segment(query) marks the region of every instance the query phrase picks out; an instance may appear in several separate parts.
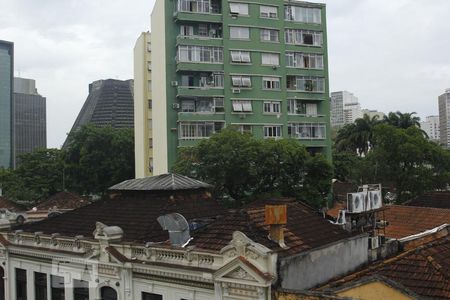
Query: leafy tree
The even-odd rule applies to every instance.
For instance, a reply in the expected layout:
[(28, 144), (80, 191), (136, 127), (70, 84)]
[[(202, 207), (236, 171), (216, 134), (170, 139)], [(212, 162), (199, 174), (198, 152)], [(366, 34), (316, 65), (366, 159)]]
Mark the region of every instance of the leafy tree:
[(373, 181), (388, 184), (393, 184), (395, 188), (400, 202), (410, 197), (433, 189), (446, 187), (449, 181), (450, 157), (448, 151), (442, 149), (437, 145), (428, 141), (423, 135), (420, 129), (414, 126), (404, 129), (384, 124), (375, 127), (374, 134), (376, 146), (367, 156), (368, 167), (367, 172)]
[(242, 134), (234, 129), (227, 129), (205, 141), (194, 147), (182, 150), (178, 160), (174, 167), (174, 171), (208, 182), (214, 185), (218, 194), (225, 197), (229, 195), (235, 200), (238, 207), (245, 201), (262, 194), (275, 194), (300, 197), (305, 200), (317, 205), (323, 200), (330, 189), (332, 171), (330, 165), (323, 156), (319, 155), (312, 157), (298, 141), (286, 139), (280, 140), (259, 140), (247, 134)]
[(65, 171), (68, 189), (84, 194), (102, 194), (111, 186), (117, 183), (134, 177), (134, 138), (132, 129), (114, 129), (110, 127), (96, 127), (92, 125), (87, 125), (69, 135), (69, 141), (65, 158), (66, 166)]

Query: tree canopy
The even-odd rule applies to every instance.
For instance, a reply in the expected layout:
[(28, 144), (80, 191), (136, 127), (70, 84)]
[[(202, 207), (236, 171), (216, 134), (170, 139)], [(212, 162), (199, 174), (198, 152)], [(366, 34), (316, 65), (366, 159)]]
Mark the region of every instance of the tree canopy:
[(281, 195), (298, 197), (315, 205), (320, 205), (330, 190), (332, 173), (331, 166), (322, 155), (311, 156), (303, 145), (296, 140), (288, 139), (277, 140), (269, 139), (257, 139), (248, 134), (244, 134), (232, 129), (224, 129), (221, 133), (214, 135), (209, 139), (201, 142), (195, 147), (182, 149), (179, 158), (174, 167), (174, 171), (213, 184), (216, 188), (216, 193), (220, 196), (225, 197), (230, 196), (235, 200), (234, 204), (238, 206), (255, 196), (268, 193), (277, 193)]

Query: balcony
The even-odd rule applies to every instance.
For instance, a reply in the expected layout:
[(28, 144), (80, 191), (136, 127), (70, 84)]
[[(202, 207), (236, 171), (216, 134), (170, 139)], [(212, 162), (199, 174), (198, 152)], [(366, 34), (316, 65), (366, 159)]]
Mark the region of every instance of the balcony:
[(221, 0), (178, 0), (174, 14), (174, 19), (182, 21), (191, 21), (214, 22), (218, 23), (222, 22)]
[(223, 96), (224, 80), (224, 74), (221, 72), (189, 72), (185, 73), (181, 72), (179, 79), (176, 83), (178, 91), (178, 97), (193, 96)]

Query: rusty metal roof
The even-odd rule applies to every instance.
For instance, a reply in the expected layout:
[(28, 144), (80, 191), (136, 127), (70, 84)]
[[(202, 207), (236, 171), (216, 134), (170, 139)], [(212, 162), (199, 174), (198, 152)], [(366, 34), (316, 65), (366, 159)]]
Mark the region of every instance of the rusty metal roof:
[(133, 179), (122, 182), (113, 186), (109, 188), (109, 190), (126, 191), (164, 191), (179, 190), (183, 190), (208, 189), (213, 187), (206, 183), (178, 174), (169, 173), (167, 174), (137, 179)]

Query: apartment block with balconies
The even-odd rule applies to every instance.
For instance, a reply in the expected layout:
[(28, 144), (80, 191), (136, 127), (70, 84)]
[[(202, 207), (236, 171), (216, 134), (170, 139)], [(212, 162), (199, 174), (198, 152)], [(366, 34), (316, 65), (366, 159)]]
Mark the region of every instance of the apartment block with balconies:
[(330, 158), (330, 128), (326, 18), (326, 5), (297, 1), (271, 0), (248, 1), (244, 0), (177, 0), (169, 1), (157, 0), (152, 15), (152, 56), (153, 146), (154, 175), (168, 172), (176, 160), (178, 148), (193, 146), (226, 127), (232, 126), (243, 132), (250, 133), (258, 138), (296, 138), (313, 153), (322, 153)]

